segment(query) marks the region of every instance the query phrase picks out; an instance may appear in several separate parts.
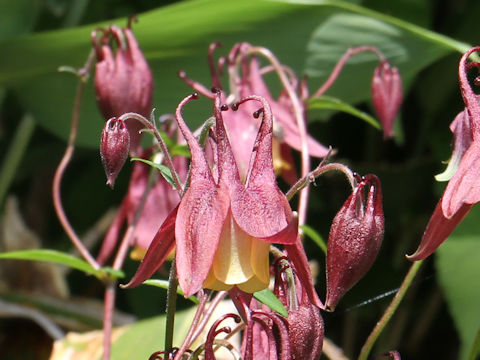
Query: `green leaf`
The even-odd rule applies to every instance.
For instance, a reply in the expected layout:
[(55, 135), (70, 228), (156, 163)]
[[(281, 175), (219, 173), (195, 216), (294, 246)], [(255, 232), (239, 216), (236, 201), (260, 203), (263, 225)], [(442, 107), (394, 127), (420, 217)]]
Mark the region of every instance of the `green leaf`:
[[(327, 78), (338, 61), (348, 48), (365, 45), (370, 45), (379, 49), (393, 65), (399, 68), (404, 85), (404, 89), (408, 89), (410, 83), (421, 69), (438, 60), (452, 51), (465, 52), (470, 46), (396, 18), (379, 13), (356, 5), (341, 1), (323, 0), (325, 1), (310, 1), (320, 7), (328, 7), (331, 11), (323, 13), (319, 20), (319, 24), (312, 34), (308, 47), (308, 57), (306, 63), (306, 72), (312, 82), (319, 85)], [(378, 59), (374, 54), (367, 52), (355, 56), (350, 59), (327, 94), (341, 99), (346, 102), (353, 104), (369, 99), (371, 82), (374, 69), (378, 64)]]
[(446, 298), (450, 312), (454, 320), (461, 342), (460, 359), (469, 359), (469, 354), (474, 350), (476, 335), (480, 327), (480, 288), (477, 284), (480, 273), (480, 263), (477, 258), (480, 253), (480, 238), (478, 228), (478, 224), (480, 220), (480, 207), (474, 207), (470, 213), (449, 238), (436, 252), (435, 262), (436, 270), (439, 276), (439, 281)]
[[(155, 279), (148, 279), (143, 282), (143, 284), (151, 286), (159, 287), (167, 290), (169, 286), (169, 282), (167, 280)], [(186, 298), (196, 304), (199, 304), (199, 300), (194, 296), (189, 296), (191, 297)], [(181, 287), (177, 287), (177, 294), (181, 296), (185, 296), (184, 292), (179, 288)]]
[(175, 183), (173, 179), (172, 174), (169, 168), (166, 166), (162, 164), (158, 164), (153, 162), (152, 161), (140, 158), (132, 158), (131, 161), (140, 161), (149, 165), (159, 170), (161, 174), (168, 183), (173, 187), (175, 187)]
[(323, 97), (309, 99), (308, 104), (308, 109), (320, 109), (341, 111), (352, 115), (360, 119), (365, 121), (377, 129), (381, 130), (381, 125), (375, 118), (368, 114), (355, 108), (355, 107), (343, 102), (339, 99), (327, 96), (321, 96)]
[(327, 246), (321, 235), (314, 229), (311, 227), (307, 225), (302, 225), (298, 227), (303, 230), (304, 234), (313, 240), (320, 248), (324, 253), (325, 255), (327, 252)]
[(264, 289), (264, 290), (256, 292), (253, 295), (255, 299), (267, 306), (274, 311), (281, 315), (285, 317), (288, 317), (288, 313), (281, 301), (278, 299), (272, 291), (268, 289)]
[(121, 278), (125, 276), (121, 270), (115, 270), (109, 267), (106, 267), (96, 270), (89, 264), (85, 261), (72, 255), (54, 250), (44, 249), (35, 249), (33, 250), (11, 251), (13, 252), (0, 253), (0, 259), (31, 260), (36, 261), (40, 261), (58, 264), (73, 268), (95, 276), (100, 279), (104, 279), (107, 274), (116, 278)]
[[(205, 60), (208, 44), (219, 40), (225, 44), (224, 54), (235, 42), (246, 41), (268, 47), (283, 62), (299, 72), (305, 64), (306, 48), (309, 54), (306, 70), (315, 86), (319, 85), (321, 77), (326, 76), (347, 47), (366, 43), (378, 46), (400, 69), (405, 79), (411, 79), (424, 67), (453, 51), (465, 51), (469, 46), (396, 19), (344, 1), (280, 1), (258, 0), (230, 1), (218, 0), (198, 0), (176, 3), (141, 15), (133, 30), (152, 69), (155, 80), (154, 106), (162, 113), (172, 113), (179, 101), (192, 90), (178, 79), (176, 71), (183, 69), (194, 79), (206, 85), (210, 84), (208, 67)], [(0, 47), (7, 56), (0, 57), (0, 86), (6, 85), (15, 91), (21, 103), (43, 127), (64, 139), (68, 138), (72, 108), (77, 78), (68, 74), (56, 72), (59, 66), (82, 67), (91, 48), (90, 31), (111, 22), (70, 29), (41, 33), (0, 41)], [(359, 64), (360, 55), (356, 66), (349, 67), (329, 93), (351, 104), (369, 97), (368, 85), (376, 61), (368, 56)], [(78, 132), (78, 145), (97, 147), (103, 122), (95, 103), (92, 82), (90, 80), (83, 99)], [(211, 102), (203, 99), (185, 108), (185, 120), (194, 127), (200, 125), (211, 113)], [(110, 21), (119, 25), (126, 24), (126, 19)]]

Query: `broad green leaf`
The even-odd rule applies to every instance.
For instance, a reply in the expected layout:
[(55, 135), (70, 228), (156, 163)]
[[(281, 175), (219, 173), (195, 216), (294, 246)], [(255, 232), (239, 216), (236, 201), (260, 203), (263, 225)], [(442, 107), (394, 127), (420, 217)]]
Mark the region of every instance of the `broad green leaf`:
[(107, 274), (114, 277), (119, 278), (125, 277), (124, 276), (123, 272), (119, 270), (115, 270), (109, 267), (104, 267), (98, 270), (96, 270), (89, 264), (85, 261), (72, 255), (54, 250), (44, 249), (35, 249), (31, 250), (25, 250), (0, 253), (0, 259), (31, 260), (36, 261), (40, 261), (58, 264), (73, 268), (95, 276), (99, 278), (104, 278)]
[(320, 234), (314, 229), (311, 227), (307, 225), (301, 225), (300, 227), (303, 231), (305, 235), (312, 239), (317, 245), (324, 253), (325, 255), (327, 252), (327, 246), (324, 240)]
[(377, 129), (381, 130), (381, 125), (375, 118), (368, 114), (355, 108), (355, 107), (343, 102), (339, 99), (327, 96), (321, 96), (323, 97), (309, 99), (308, 104), (308, 109), (320, 109), (340, 111), (347, 113), (365, 121)]
[(480, 288), (477, 284), (480, 273), (480, 263), (477, 258), (480, 253), (480, 229), (478, 225), (480, 220), (480, 207), (474, 207), (470, 213), (449, 238), (436, 252), (435, 262), (436, 270), (439, 275), (439, 281), (445, 294), (446, 299), (461, 340), (461, 349), (459, 359), (469, 359), (469, 353), (473, 350), (476, 335), (480, 327)]
[(268, 289), (264, 289), (264, 290), (256, 292), (253, 295), (255, 299), (267, 306), (274, 311), (285, 317), (288, 317), (288, 313), (284, 306), (281, 302), (275, 295), (272, 291)]
[[(167, 280), (155, 279), (148, 279), (143, 282), (143, 284), (162, 288), (167, 290), (169, 286), (169, 282)], [(199, 301), (195, 296), (191, 296), (187, 298), (187, 299), (198, 305)], [(182, 291), (180, 287), (177, 287), (177, 294), (181, 296), (185, 296), (184, 292)]]
[[(246, 41), (270, 48), (280, 60), (298, 72), (305, 63), (306, 51), (308, 42), (307, 72), (315, 86), (320, 84), (318, 77), (327, 75), (335, 63), (348, 46), (366, 43), (379, 46), (408, 79), (412, 78), (424, 67), (452, 51), (464, 51), (468, 46), (404, 22), (344, 1), (290, 1), (247, 0), (241, 1), (198, 0), (177, 3), (140, 15), (134, 31), (154, 74), (155, 80), (154, 105), (160, 113), (172, 113), (180, 100), (192, 90), (177, 78), (176, 70), (184, 69), (190, 77), (210, 86), (209, 71), (205, 60), (208, 44), (219, 40), (225, 44), (224, 54), (235, 42)], [(90, 30), (109, 24), (103, 23), (65, 30), (41, 33), (0, 42), (1, 50), (10, 56), (0, 57), (0, 84), (15, 89), (20, 101), (47, 130), (66, 139), (68, 134), (76, 83), (74, 75), (56, 72), (59, 66), (81, 67), (90, 49)], [(375, 64), (372, 57), (365, 56), (359, 67), (348, 67), (348, 71), (341, 74), (342, 81), (328, 93), (350, 103), (368, 99), (369, 76)], [(80, 117), (78, 144), (97, 148), (103, 122), (96, 107), (91, 80), (84, 96)], [(211, 103), (203, 98), (185, 109), (185, 119), (194, 127), (199, 126), (211, 113)], [(125, 24), (126, 19), (110, 21), (119, 25)]]
[[(307, 1), (311, 4), (315, 2), (319, 6), (337, 8), (329, 13), (324, 13), (311, 37), (308, 47), (308, 57), (306, 63), (306, 72), (313, 83), (320, 85), (328, 77), (338, 60), (348, 48), (364, 45), (369, 45), (377, 47), (393, 65), (398, 67), (404, 83), (404, 89), (408, 89), (410, 83), (420, 70), (453, 51), (464, 52), (471, 47), (467, 44), (456, 41), (393, 17), (385, 15), (351, 4), (340, 1)], [(339, 98), (348, 103), (355, 103), (366, 100), (370, 97), (371, 78), (374, 70), (378, 63), (378, 58), (372, 53), (367, 52), (356, 55), (349, 60), (332, 87), (326, 94)]]
[(168, 183), (173, 187), (175, 187), (175, 184), (170, 170), (167, 166), (153, 162), (152, 161), (140, 158), (132, 158), (131, 161), (140, 161), (149, 165), (159, 170), (161, 174)]

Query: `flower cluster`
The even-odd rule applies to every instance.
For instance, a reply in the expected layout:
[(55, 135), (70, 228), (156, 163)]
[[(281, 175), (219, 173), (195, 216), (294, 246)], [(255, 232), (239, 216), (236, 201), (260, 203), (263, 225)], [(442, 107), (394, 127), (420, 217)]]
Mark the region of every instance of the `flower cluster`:
[[(306, 101), (309, 96), (305, 81), (300, 82), (292, 70), (280, 63), (269, 50), (244, 43), (235, 44), (228, 55), (215, 62), (212, 54), (219, 44), (213, 43), (209, 49), (209, 62), (212, 79), (212, 90), (188, 78), (184, 71), (179, 72), (180, 78), (197, 92), (180, 101), (171, 122), (162, 124), (162, 133), (188, 146), (190, 157), (188, 170), (186, 157), (176, 156), (172, 159), (153, 120), (145, 119), (150, 114), (153, 84), (151, 73), (130, 29), (110, 27), (98, 36), (95, 31), (93, 38), (98, 60), (95, 77), (98, 104), (107, 121), (101, 139), (101, 154), (108, 182), (111, 187), (129, 152), (148, 160), (160, 155), (168, 173), (175, 181), (168, 183), (159, 176), (153, 180), (149, 166), (139, 161), (134, 166), (127, 194), (107, 234), (98, 258), (99, 263), (105, 263), (116, 246), (124, 222), (128, 222), (127, 243), (147, 249), (135, 275), (125, 287), (138, 286), (155, 273), (175, 249), (174, 264), (180, 288), (187, 297), (196, 295), (206, 301), (206, 293), (228, 293), (238, 309), (238, 314), (227, 314), (213, 324), (203, 345), (205, 359), (215, 359), (214, 342), (218, 334), (232, 332), (229, 328), (218, 328), (223, 320), (230, 318), (244, 325), (241, 348), (242, 358), (249, 359), (318, 359), (322, 350), (324, 327), (320, 310), (332, 311), (346, 292), (365, 275), (377, 256), (383, 238), (384, 226), (380, 181), (375, 175), (355, 176), (345, 165), (321, 163), (315, 171), (309, 171), (310, 156), (323, 159), (333, 152), (309, 135), (306, 129)], [(290, 197), (303, 188), (317, 176), (330, 169), (343, 170), (354, 189), (333, 221), (328, 242), (326, 278), (327, 290), (325, 306), (317, 294), (299, 227), (304, 222), (307, 196), (299, 199), (299, 214), (290, 207)], [(397, 71), (380, 55), (380, 66), (375, 70), (372, 82), (373, 103), (384, 126), (385, 137), (393, 135), (392, 125), (401, 102), (401, 82)], [(197, 137), (183, 119), (182, 110), (201, 94), (212, 100), (213, 116)], [(273, 292), (287, 310), (287, 316), (282, 316), (254, 298), (254, 294), (269, 288), (273, 276)], [(276, 72), (283, 86), (279, 96), (274, 99), (262, 76), (269, 71)], [(145, 128), (153, 133), (161, 147), (161, 154), (155, 147), (142, 149), (139, 130)], [(166, 349), (151, 356), (180, 357), (192, 344), (187, 342), (179, 349)], [(300, 180), (291, 153), (292, 149), (302, 152), (302, 160)], [(284, 194), (277, 183), (277, 176), (282, 176), (294, 189)], [(229, 76), (229, 89), (225, 90), (220, 79), (225, 65)], [(262, 68), (260, 56), (271, 63)], [(111, 38), (116, 44), (116, 55), (109, 42)], [(321, 96), (328, 86), (313, 96)], [(354, 54), (350, 51), (343, 61)]]

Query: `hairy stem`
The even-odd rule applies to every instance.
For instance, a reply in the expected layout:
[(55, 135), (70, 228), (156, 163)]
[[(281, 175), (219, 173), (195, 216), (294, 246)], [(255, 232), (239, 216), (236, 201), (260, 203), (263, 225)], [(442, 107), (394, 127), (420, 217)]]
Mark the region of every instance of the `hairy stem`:
[(104, 349), (103, 354), (103, 360), (110, 360), (111, 346), (111, 342), (113, 323), (113, 315), (115, 303), (116, 289), (115, 290), (116, 282), (111, 282), (106, 285), (104, 300), (103, 326), (103, 331), (104, 341), (103, 345)]
[(165, 341), (165, 350), (169, 351), (173, 348), (174, 321), (176, 309), (176, 302), (178, 282), (176, 271), (176, 262), (174, 258), (171, 264), (171, 266), (169, 277), (169, 286), (167, 292), (167, 299), (166, 318)]
[(420, 260), (413, 263), (410, 268), (403, 281), (398, 291), (394, 297), (392, 301), (385, 311), (383, 315), (375, 327), (370, 334), (362, 348), (359, 356), (357, 360), (367, 360), (370, 353), (374, 344), (381, 333), (392, 317), (398, 307), (411, 284), (420, 267), (424, 260)]

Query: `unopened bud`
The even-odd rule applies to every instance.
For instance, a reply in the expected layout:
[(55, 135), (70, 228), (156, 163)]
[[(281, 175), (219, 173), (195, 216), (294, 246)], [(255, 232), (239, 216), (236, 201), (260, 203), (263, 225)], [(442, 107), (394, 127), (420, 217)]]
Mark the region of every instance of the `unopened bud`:
[(125, 124), (123, 121), (116, 118), (111, 118), (106, 123), (101, 135), (100, 154), (107, 178), (107, 185), (113, 188), (115, 180), (117, 176), (124, 164), (128, 156), (130, 145), (130, 138), (129, 133)]
[(394, 136), (393, 124), (403, 100), (401, 77), (397, 68), (390, 65), (387, 61), (384, 61), (375, 69), (372, 81), (372, 99), (374, 108), (381, 122), (385, 138)]
[[(327, 250), (327, 296), (325, 305), (326, 310), (333, 311), (342, 296), (357, 282), (362, 278), (372, 265), (379, 251), (384, 232), (384, 220), (380, 182), (375, 175), (370, 174), (362, 178), (333, 220), (329, 236)], [(365, 189), (367, 193), (366, 202), (365, 198)]]

